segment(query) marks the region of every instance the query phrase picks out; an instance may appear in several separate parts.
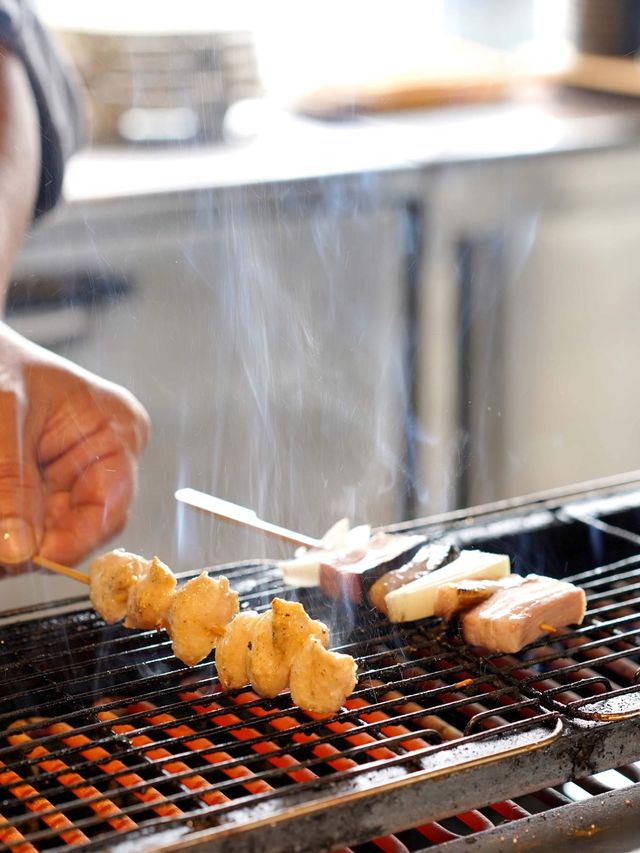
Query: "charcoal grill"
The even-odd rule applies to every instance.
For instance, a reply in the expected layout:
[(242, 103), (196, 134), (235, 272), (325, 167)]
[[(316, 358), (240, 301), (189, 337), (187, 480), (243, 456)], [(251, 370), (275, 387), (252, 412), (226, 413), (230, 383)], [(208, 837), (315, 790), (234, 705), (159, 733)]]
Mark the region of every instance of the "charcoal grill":
[[(358, 658), (360, 679), (357, 689), (337, 716), (321, 720), (292, 706), (288, 693), (267, 701), (247, 690), (221, 691), (211, 659), (189, 670), (173, 657), (167, 635), (105, 626), (82, 597), (0, 614), (0, 847), (23, 853), (81, 846), (87, 849), (122, 849), (261, 850), (420, 850), (442, 844), (454, 851), (472, 835), (477, 845), (526, 837), (529, 847), (548, 844), (548, 832), (584, 838), (603, 829), (614, 812), (617, 826), (640, 806), (640, 736), (640, 475), (628, 477), (396, 526), (389, 530), (418, 531), (473, 547), (510, 553), (516, 569), (569, 578), (585, 587), (589, 614), (581, 628), (545, 637), (519, 654), (480, 656), (436, 620), (394, 627), (367, 607), (345, 612), (316, 590), (285, 589), (273, 564), (243, 562), (210, 570), (228, 575), (245, 606), (263, 610), (276, 595), (299, 599), (311, 613), (332, 626), (332, 645)], [(568, 784), (589, 800), (589, 807), (569, 805)], [(617, 767), (612, 791), (599, 774)]]

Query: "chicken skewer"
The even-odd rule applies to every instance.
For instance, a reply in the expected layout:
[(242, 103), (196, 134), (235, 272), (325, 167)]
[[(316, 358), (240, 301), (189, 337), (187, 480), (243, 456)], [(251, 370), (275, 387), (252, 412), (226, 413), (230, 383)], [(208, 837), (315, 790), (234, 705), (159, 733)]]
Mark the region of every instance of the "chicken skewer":
[(251, 611), (239, 614), (238, 594), (232, 590), (226, 577), (210, 578), (203, 572), (178, 589), (175, 576), (156, 556), (150, 561), (120, 549), (98, 557), (91, 566), (91, 599), (97, 611), (109, 624), (124, 619), (125, 628), (166, 629), (172, 640), (174, 655), (191, 667), (215, 649), (219, 680), (226, 690), (251, 684), (262, 697), (273, 698), (289, 686), (293, 701), (305, 709), (324, 715), (333, 714), (340, 708), (357, 683), (357, 667), (353, 657), (328, 650), (329, 630), (323, 623), (310, 618), (300, 603), (274, 599), (270, 610), (261, 614)]

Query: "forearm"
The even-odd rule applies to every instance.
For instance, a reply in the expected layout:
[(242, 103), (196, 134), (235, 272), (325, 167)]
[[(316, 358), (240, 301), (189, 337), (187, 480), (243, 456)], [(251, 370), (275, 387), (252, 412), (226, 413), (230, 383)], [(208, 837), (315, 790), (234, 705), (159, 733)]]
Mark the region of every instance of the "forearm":
[(40, 173), (40, 140), (38, 116), (35, 100), (22, 61), (7, 51), (0, 53), (0, 315), (3, 309), (11, 272), (23, 238), (32, 220)]

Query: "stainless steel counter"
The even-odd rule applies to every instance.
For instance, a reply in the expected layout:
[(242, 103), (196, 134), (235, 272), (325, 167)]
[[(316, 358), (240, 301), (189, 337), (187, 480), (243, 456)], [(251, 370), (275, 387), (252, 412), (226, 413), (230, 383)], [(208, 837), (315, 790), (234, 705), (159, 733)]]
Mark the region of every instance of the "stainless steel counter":
[(342, 175), (441, 166), (464, 162), (517, 158), (634, 145), (640, 140), (640, 105), (631, 99), (606, 97), (577, 92), (560, 94), (534, 90), (521, 100), (481, 106), (458, 106), (437, 110), (364, 116), (348, 120), (330, 122), (301, 117), (273, 108), (257, 136), (249, 142), (209, 148), (142, 149), (90, 149), (76, 155), (69, 165), (65, 187), (68, 203), (74, 203), (220, 187), (261, 185)]

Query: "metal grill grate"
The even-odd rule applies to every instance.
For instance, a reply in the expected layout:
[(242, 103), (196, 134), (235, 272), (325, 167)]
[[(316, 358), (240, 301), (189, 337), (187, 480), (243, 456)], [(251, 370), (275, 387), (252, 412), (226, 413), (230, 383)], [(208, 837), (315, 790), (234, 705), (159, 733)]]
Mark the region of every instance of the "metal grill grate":
[[(284, 591), (275, 567), (243, 563), (221, 568), (241, 595), (244, 606), (263, 610), (275, 595), (297, 596), (311, 613), (332, 625), (333, 646), (358, 658), (360, 680), (341, 713), (324, 721), (291, 705), (288, 694), (266, 701), (248, 690), (221, 692), (211, 660), (189, 670), (173, 657), (167, 635), (106, 627), (81, 599), (63, 602), (52, 615), (38, 608), (4, 614), (0, 635), (0, 845), (18, 851), (55, 850), (78, 844), (100, 849), (126, 837), (153, 846), (189, 842), (215, 850), (232, 840), (239, 851), (252, 845), (325, 849), (375, 838), (372, 849), (392, 850), (421, 849), (527, 815), (525, 806), (506, 799), (638, 759), (640, 750), (632, 736), (640, 710), (640, 615), (640, 558), (631, 557), (573, 576), (587, 591), (589, 608), (584, 627), (538, 642), (519, 655), (480, 657), (434, 620), (410, 626), (391, 626), (370, 610), (341, 613), (316, 590)], [(548, 536), (555, 519), (528, 536)], [(554, 804), (564, 801), (558, 792), (541, 792)], [(569, 523), (578, 538), (585, 520)], [(637, 780), (635, 767), (625, 768), (627, 779)], [(388, 833), (413, 827), (402, 839)], [(476, 530), (483, 544), (490, 533)]]

